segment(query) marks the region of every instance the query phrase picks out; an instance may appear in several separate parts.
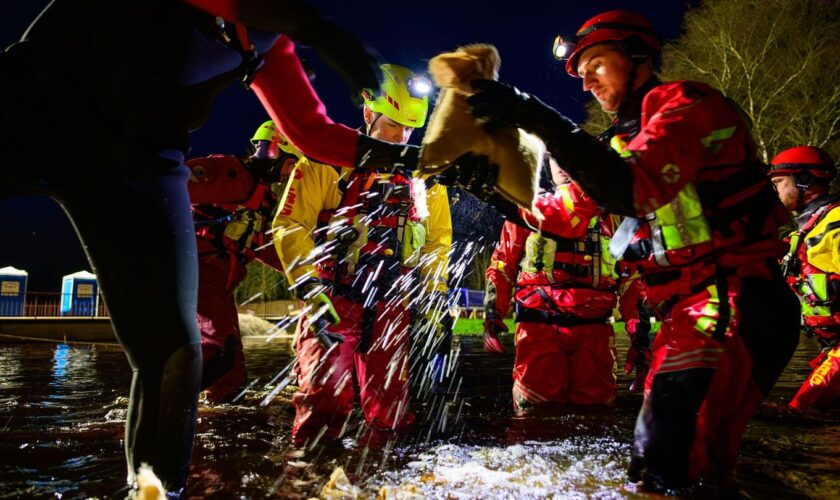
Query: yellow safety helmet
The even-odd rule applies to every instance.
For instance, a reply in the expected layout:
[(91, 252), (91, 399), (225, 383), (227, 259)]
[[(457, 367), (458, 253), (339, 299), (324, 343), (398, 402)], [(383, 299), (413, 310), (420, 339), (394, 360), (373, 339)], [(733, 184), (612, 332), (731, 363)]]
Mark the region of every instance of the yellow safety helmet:
[(424, 126), (428, 112), (429, 102), (429, 96), (434, 88), (428, 78), (417, 75), (409, 69), (400, 65), (384, 64), (380, 66), (384, 76), (379, 95), (374, 95), (370, 90), (362, 93), (366, 105), (371, 111), (382, 114), (400, 124), (408, 127), (419, 128)]
[(303, 154), (278, 130), (273, 121), (269, 120), (261, 124), (251, 139), (252, 144), (256, 145), (258, 141), (268, 141), (279, 150), (302, 159)]

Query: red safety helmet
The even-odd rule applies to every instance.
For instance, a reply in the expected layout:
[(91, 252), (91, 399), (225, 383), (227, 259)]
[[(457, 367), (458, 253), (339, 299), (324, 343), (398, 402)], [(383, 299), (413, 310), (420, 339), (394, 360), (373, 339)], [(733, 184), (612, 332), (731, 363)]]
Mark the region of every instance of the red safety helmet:
[(783, 150), (772, 159), (768, 168), (768, 175), (772, 176), (783, 175), (795, 175), (803, 173), (809, 173), (815, 182), (829, 182), (836, 174), (836, 169), (833, 160), (827, 152), (820, 148), (812, 146), (799, 146)]
[(587, 48), (599, 43), (614, 42), (621, 44), (628, 56), (635, 61), (640, 61), (658, 53), (662, 46), (662, 40), (653, 28), (652, 24), (643, 16), (635, 12), (624, 10), (611, 10), (595, 16), (584, 23), (573, 37), (565, 37), (559, 34), (555, 39), (553, 49), (554, 56), (559, 60), (566, 60), (566, 72), (574, 77), (578, 77), (576, 65), (579, 55)]

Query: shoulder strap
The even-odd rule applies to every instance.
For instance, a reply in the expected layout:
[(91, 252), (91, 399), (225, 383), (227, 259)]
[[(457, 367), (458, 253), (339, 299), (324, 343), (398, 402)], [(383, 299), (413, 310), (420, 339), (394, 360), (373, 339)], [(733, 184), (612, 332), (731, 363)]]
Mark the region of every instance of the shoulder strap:
[[(798, 260), (796, 256), (803, 242), (803, 236), (819, 223), (820, 220), (832, 209), (840, 206), (840, 198), (836, 197), (817, 209), (799, 229), (792, 234), (790, 249), (783, 259), (782, 264), (783, 274), (787, 275), (787, 270)], [(812, 241), (811, 246), (817, 243)]]

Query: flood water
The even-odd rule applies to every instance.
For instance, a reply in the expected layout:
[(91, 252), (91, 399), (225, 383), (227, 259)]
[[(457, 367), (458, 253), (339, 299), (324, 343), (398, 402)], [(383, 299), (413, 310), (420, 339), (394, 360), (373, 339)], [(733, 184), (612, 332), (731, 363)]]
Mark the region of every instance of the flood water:
[[(259, 405), (274, 386), (267, 383), (291, 361), (289, 339), (245, 338), (249, 377), (257, 380), (240, 405), (202, 406), (187, 497), (261, 497), (306, 498), (319, 495), (330, 474), (340, 465), (352, 482), (343, 491), (372, 499), (379, 493), (402, 498), (452, 498), (637, 497), (641, 495), (625, 478), (633, 423), (642, 397), (626, 392), (630, 377), (619, 376), (621, 391), (615, 408), (604, 412), (551, 414), (518, 419), (513, 416), (510, 397), (512, 356), (491, 356), (483, 352), (481, 337), (461, 337), (454, 340), (461, 353), (452, 384), (414, 404), (420, 424), (398, 441), (368, 446), (366, 429), (351, 426), (342, 442), (297, 450), (289, 444), (293, 412), (288, 387), (266, 406)], [(40, 497), (65, 498), (124, 496), (125, 467), (122, 445), (123, 427), (130, 375), (123, 353), (113, 345), (0, 344), (0, 498)], [(840, 489), (840, 414), (826, 417), (790, 416), (774, 405), (788, 401), (809, 371), (807, 363), (817, 352), (810, 339), (803, 339), (791, 365), (752, 423), (745, 438), (737, 474), (739, 490), (747, 497), (835, 497)], [(619, 360), (623, 360), (626, 340), (619, 337)], [(514, 352), (510, 335), (504, 339), (509, 353)]]

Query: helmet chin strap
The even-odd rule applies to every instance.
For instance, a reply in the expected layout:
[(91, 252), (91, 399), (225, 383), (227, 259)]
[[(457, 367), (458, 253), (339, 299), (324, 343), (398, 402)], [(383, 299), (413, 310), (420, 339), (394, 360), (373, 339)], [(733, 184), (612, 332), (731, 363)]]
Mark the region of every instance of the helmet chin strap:
[(383, 113), (379, 113), (373, 112), (374, 117), (370, 124), (366, 124), (366, 129), (365, 134), (369, 136), (370, 136), (372, 128), (377, 121), (377, 120), (381, 118), (382, 114)]
[(797, 195), (796, 208), (798, 212), (805, 208), (805, 202), (808, 189), (813, 185), (813, 180), (809, 174), (805, 174), (801, 173), (793, 173), (792, 178), (797, 191)]

